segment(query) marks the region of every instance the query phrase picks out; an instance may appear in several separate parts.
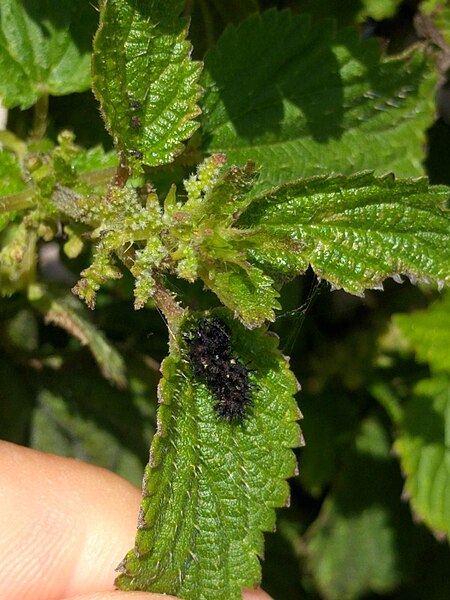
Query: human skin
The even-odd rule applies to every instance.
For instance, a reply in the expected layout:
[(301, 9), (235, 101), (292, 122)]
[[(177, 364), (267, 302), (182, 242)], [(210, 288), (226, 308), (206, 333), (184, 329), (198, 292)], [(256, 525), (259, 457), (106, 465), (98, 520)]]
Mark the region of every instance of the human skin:
[[(115, 567), (134, 543), (136, 522), (141, 496), (140, 490), (111, 472), (77, 460), (59, 457), (0, 441), (0, 599), (15, 600), (176, 600), (171, 596), (139, 592), (114, 592)], [(266, 593), (259, 589), (243, 591), (243, 600), (271, 600)]]

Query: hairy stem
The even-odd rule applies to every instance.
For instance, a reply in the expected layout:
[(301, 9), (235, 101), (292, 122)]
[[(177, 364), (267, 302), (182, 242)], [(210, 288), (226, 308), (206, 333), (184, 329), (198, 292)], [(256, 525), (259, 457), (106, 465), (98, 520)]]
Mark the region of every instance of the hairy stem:
[(0, 197), (0, 214), (17, 210), (23, 210), (32, 207), (35, 203), (33, 196), (33, 192), (32, 188), (27, 188), (27, 189), (11, 194)]
[[(32, 187), (29, 187), (22, 191), (0, 197), (0, 213), (3, 213), (18, 210), (24, 210), (35, 206), (34, 191)], [(107, 184), (115, 174), (117, 169), (113, 167), (96, 170), (80, 174), (80, 179), (85, 182), (91, 185), (98, 185)]]
[(130, 175), (130, 171), (128, 166), (127, 161), (123, 154), (120, 154), (120, 162), (116, 170), (115, 176), (112, 182), (111, 189), (116, 187), (123, 188), (125, 185)]
[(169, 331), (169, 346), (171, 353), (174, 348), (173, 347), (176, 343), (176, 338), (175, 334), (179, 327), (179, 322), (186, 312), (186, 310), (176, 301), (175, 297), (164, 285), (158, 277), (155, 277), (155, 291), (153, 295), (153, 299), (156, 305), (165, 317)]
[[(154, 285), (155, 289), (152, 298), (157, 308), (162, 314), (167, 324), (169, 332), (169, 347), (171, 352), (176, 349), (176, 335), (180, 321), (186, 313), (186, 309), (181, 306), (177, 301), (175, 296), (163, 283), (160, 276), (156, 273), (153, 273)], [(118, 254), (119, 258), (130, 271), (133, 266), (134, 262), (134, 249), (129, 250)]]
[(34, 106), (33, 125), (31, 135), (32, 141), (38, 141), (42, 139), (45, 135), (47, 127), (48, 119), (49, 98), (49, 94), (43, 94), (39, 99)]

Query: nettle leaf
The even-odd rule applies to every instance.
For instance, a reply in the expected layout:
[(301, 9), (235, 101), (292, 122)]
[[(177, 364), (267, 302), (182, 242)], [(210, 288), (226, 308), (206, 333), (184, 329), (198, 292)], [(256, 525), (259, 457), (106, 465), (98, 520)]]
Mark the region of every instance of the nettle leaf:
[[(277, 348), (277, 339), (261, 330), (249, 331), (231, 319), (229, 312), (222, 310), (215, 313), (229, 325), (232, 331), (233, 351), (244, 364), (248, 364), (252, 401), (242, 423), (231, 423), (217, 416), (213, 407), (217, 401), (204, 382), (194, 377), (188, 361), (186, 342), (182, 342), (180, 352), (170, 355), (163, 363), (159, 395), (161, 404), (158, 417), (158, 432), (152, 444), (149, 464), (146, 469), (144, 489), (135, 548), (128, 553), (120, 567), (116, 585), (121, 589), (130, 590), (134, 589), (172, 594), (185, 599), (237, 600), (241, 598), (241, 587), (256, 586), (261, 577), (259, 559), (263, 552), (263, 531), (272, 531), (275, 524), (275, 507), (287, 505), (289, 492), (285, 478), (293, 476), (296, 468), (295, 458), (291, 448), (301, 444), (300, 430), (296, 421), (300, 415), (293, 396), (298, 387), (286, 361)], [(189, 329), (194, 321), (192, 316), (185, 326)]]
[(360, 12), (360, 19), (370, 17), (378, 21), (393, 17), (402, 1), (403, 0), (363, 0), (363, 6)]
[(25, 371), (22, 364), (19, 368), (15, 362), (8, 360), (7, 353), (4, 351), (0, 363), (0, 439), (22, 445), (26, 445), (28, 441), (30, 418), (33, 408), (35, 394), (32, 385), (33, 378), (30, 371)]
[(18, 106), (25, 109), (35, 104), (40, 97), (47, 94), (58, 96), (89, 89), (91, 80), (89, 64), (90, 60), (91, 42), (96, 26), (96, 8), (87, 0), (75, 3), (71, 0), (39, 0), (2, 0), (0, 10), (0, 70), (2, 74), (0, 82), (0, 96), (3, 105), (8, 108)]
[(443, 297), (432, 304), (427, 310), (419, 311), (410, 315), (402, 314), (394, 315), (393, 320), (395, 324), (399, 327), (402, 333), (412, 345), (419, 361), (429, 362), (433, 370), (437, 371), (442, 370), (450, 372), (450, 294), (446, 293)]
[(96, 146), (89, 149), (80, 148), (76, 155), (73, 157), (72, 164), (73, 168), (75, 168), (77, 172), (82, 173), (99, 170), (117, 168), (119, 161), (118, 154), (114, 151), (105, 152), (102, 146)]
[(96, 242), (92, 264), (81, 272), (81, 278), (73, 290), (91, 309), (95, 307), (97, 290), (109, 279), (119, 279), (123, 276), (115, 258), (119, 257), (129, 268), (136, 279), (135, 296), (135, 308), (141, 308), (154, 292), (154, 280), (151, 269), (159, 267), (166, 255), (166, 250), (163, 246), (160, 239), (161, 228), (160, 207), (156, 194), (151, 190), (148, 194), (137, 188), (123, 188), (113, 187), (108, 194), (99, 198), (95, 195), (82, 196), (69, 190), (59, 189), (57, 194), (53, 195), (52, 200), (61, 211), (81, 221), (89, 224), (95, 228), (90, 234), (90, 238)]
[(323, 0), (320, 2), (313, 0), (302, 0), (301, 7), (303, 14), (311, 14), (317, 19), (326, 17), (336, 19), (340, 26), (344, 24), (353, 25), (356, 23), (363, 23), (369, 17), (377, 21), (393, 17), (395, 14), (402, 0), (347, 0), (344, 4), (338, 0)]
[(400, 273), (411, 278), (450, 284), (450, 212), (441, 207), (450, 194), (448, 188), (441, 186), (429, 187), (427, 179), (409, 180), (396, 179), (390, 175), (378, 179), (368, 172), (349, 177), (341, 176), (319, 177), (294, 182), (257, 197), (238, 220), (236, 225), (245, 229), (247, 237), (241, 242), (247, 244), (249, 258), (270, 272), (274, 271), (283, 276), (304, 272), (310, 264), (318, 276), (329, 281), (333, 286), (360, 295), (366, 288), (380, 288), (385, 277), (393, 277), (401, 282)]
[(177, 202), (171, 194), (165, 201), (164, 221), (167, 225), (164, 242), (169, 251), (177, 275), (191, 281), (199, 277), (219, 298), (224, 305), (233, 310), (246, 326), (250, 328), (260, 325), (266, 320), (274, 320), (274, 309), (281, 307), (277, 300), (279, 293), (274, 289), (272, 278), (256, 265), (252, 265), (247, 258), (245, 249), (240, 248), (239, 242), (246, 234), (233, 226), (250, 201), (247, 195), (256, 177), (254, 164), (250, 162), (243, 168), (234, 167), (222, 171), (225, 159), (224, 155), (212, 155), (199, 166), (197, 173), (184, 183), (188, 198), (186, 202)]
[(243, 164), (250, 156), (261, 169), (261, 176), (253, 193), (302, 177), (335, 172), (349, 174), (366, 169), (375, 169), (379, 175), (390, 170), (401, 176), (415, 176), (423, 174), (424, 145), (425, 131), (434, 120), (434, 94), (435, 76), (423, 51), (417, 47), (399, 58), (381, 58), (378, 41), (360, 39), (355, 31), (347, 30), (335, 35), (331, 20), (313, 24), (309, 16), (272, 11), (252, 16), (237, 27), (228, 27), (216, 47), (206, 55), (204, 75), (201, 82), (206, 92), (201, 104), (203, 112), (202, 123), (206, 148), (210, 152), (224, 152), (232, 163)]
[(39, 297), (34, 299), (34, 304), (45, 316), (46, 323), (50, 323), (63, 329), (76, 338), (90, 349), (104, 377), (119, 387), (126, 387), (125, 364), (121, 355), (108, 341), (104, 335), (87, 317), (84, 313), (85, 308), (72, 296), (57, 298), (43, 292)]
[(20, 224), (11, 224), (6, 233), (3, 247), (0, 250), (0, 296), (9, 296), (17, 291), (25, 289), (29, 284), (34, 282), (37, 264), (37, 234), (35, 228), (29, 227), (22, 221)]
[(355, 446), (341, 462), (341, 472), (335, 483), (335, 488), (326, 498), (318, 517), (306, 534), (306, 548), (309, 568), (316, 582), (322, 597), (328, 600), (350, 600), (359, 598), (371, 591), (380, 594), (393, 589), (401, 580), (401, 563), (411, 561), (410, 553), (416, 547), (414, 538), (415, 534), (407, 507), (399, 501), (401, 481), (396, 464), (390, 453), (390, 440), (380, 424), (373, 418), (363, 422), (355, 441)]
[(25, 188), (25, 183), (23, 179), (20, 166), (16, 156), (3, 148), (0, 152), (0, 231), (17, 215), (16, 211), (1, 212), (5, 205), (2, 196), (4, 196), (18, 192)]
[(220, 0), (210, 0), (210, 3), (225, 22), (239, 22), (245, 17), (259, 9), (258, 0), (230, 0), (226, 3), (224, 3)]
[(186, 19), (178, 18), (184, 3), (180, 0), (109, 0), (100, 7), (100, 26), (94, 41), (93, 69), (94, 91), (100, 103), (107, 127), (113, 138), (116, 146), (134, 163), (155, 166), (171, 162), (183, 149), (182, 141), (190, 137), (199, 125), (193, 119), (201, 112), (196, 104), (202, 90), (197, 84), (202, 64), (190, 60), (191, 45), (186, 41), (187, 25)]
[(403, 419), (400, 423), (399, 434), (394, 447), (400, 458), (402, 468), (406, 476), (405, 489), (405, 496), (409, 499), (412, 509), (421, 520), (438, 535), (449, 537), (450, 527), (450, 381), (446, 374), (422, 381), (415, 388), (413, 397), (405, 404)]
[(334, 390), (328, 393), (309, 395), (302, 393), (302, 398), (308, 408), (308, 416), (302, 427), (305, 437), (308, 442), (301, 452), (301, 470), (299, 476), (303, 487), (313, 496), (320, 497), (332, 482), (337, 470), (342, 449), (354, 437), (358, 422), (358, 413), (355, 404), (350, 402), (348, 396), (343, 392)]
[(16, 156), (7, 150), (1, 148), (0, 153), (0, 197), (9, 194), (22, 190), (26, 185), (23, 178), (19, 162)]
[(199, 272), (200, 276), (208, 287), (218, 296), (222, 303), (233, 311), (247, 327), (252, 328), (258, 326), (267, 320), (271, 321), (275, 319), (274, 309), (282, 308), (277, 299), (279, 294), (273, 287), (273, 280), (260, 269), (248, 263), (242, 266), (228, 262), (218, 262), (208, 268), (201, 268)]
[[(153, 390), (144, 388), (146, 395), (146, 406), (141, 405), (137, 394), (112, 387), (97, 373), (89, 367), (79, 355), (76, 360), (50, 375), (47, 369), (31, 378), (37, 389), (33, 414), (29, 424), (29, 444), (38, 450), (75, 458), (95, 464), (111, 470), (139, 486), (148, 450), (148, 438), (154, 431), (153, 420), (148, 413), (151, 406)], [(155, 383), (153, 374), (147, 369), (147, 382)]]
[(86, 305), (93, 311), (96, 305), (97, 293), (101, 286), (105, 284), (108, 280), (116, 280), (121, 279), (122, 273), (112, 252), (106, 249), (101, 246), (97, 246), (94, 251), (92, 261), (90, 265), (80, 273), (80, 279), (72, 289), (72, 292), (77, 295), (80, 299), (85, 301)]

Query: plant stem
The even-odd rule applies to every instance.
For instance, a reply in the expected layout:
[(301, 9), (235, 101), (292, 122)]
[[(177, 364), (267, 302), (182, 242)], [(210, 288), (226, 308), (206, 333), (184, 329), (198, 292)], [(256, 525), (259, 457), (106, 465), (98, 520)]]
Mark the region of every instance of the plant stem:
[(93, 171), (82, 173), (80, 175), (80, 179), (85, 182), (93, 186), (100, 185), (108, 183), (111, 179), (117, 172), (117, 168), (113, 167), (107, 167), (109, 168), (98, 169)]
[(172, 324), (177, 327), (180, 319), (184, 316), (186, 309), (182, 308), (176, 300), (174, 295), (163, 284), (158, 276), (155, 276), (155, 291), (153, 298), (158, 307), (162, 312), (167, 320), (169, 325)]
[(48, 118), (49, 96), (46, 92), (38, 100), (34, 106), (33, 125), (31, 135), (31, 139), (34, 141), (40, 141), (45, 135), (47, 127)]
[[(3, 213), (18, 210), (24, 210), (32, 207), (35, 203), (33, 196), (34, 191), (32, 187), (28, 187), (22, 191), (0, 197), (0, 214)], [(116, 168), (112, 167), (97, 170), (80, 174), (80, 179), (91, 185), (100, 185), (108, 183), (117, 170)]]
[(199, 2), (205, 27), (205, 31), (207, 44), (207, 48), (211, 48), (215, 45), (214, 24), (214, 20), (209, 7), (205, 0), (199, 0)]
[[(156, 272), (152, 273), (154, 284), (154, 291), (151, 297), (157, 308), (162, 314), (166, 321), (169, 332), (169, 347), (171, 352), (177, 348), (176, 336), (179, 326), (180, 321), (185, 314), (187, 309), (183, 308), (176, 299), (175, 295), (169, 291), (167, 287), (162, 283), (161, 276)], [(125, 266), (131, 271), (134, 264), (134, 250), (132, 249), (122, 252), (117, 252), (118, 256)]]
[(157, 307), (161, 312), (166, 320), (169, 333), (169, 350), (172, 354), (178, 348), (178, 344), (176, 340), (176, 334), (179, 328), (180, 321), (187, 311), (176, 301), (175, 297), (163, 284), (158, 277), (155, 277), (155, 291), (152, 297)]
[(13, 194), (6, 195), (0, 198), (0, 214), (12, 211), (19, 210), (23, 210), (31, 207), (34, 205), (34, 201), (32, 192), (32, 188), (29, 188)]
[(130, 175), (130, 171), (127, 164), (127, 160), (121, 152), (120, 157), (120, 161), (118, 166), (116, 170), (115, 176), (112, 183), (112, 187), (116, 187), (123, 188), (125, 185)]

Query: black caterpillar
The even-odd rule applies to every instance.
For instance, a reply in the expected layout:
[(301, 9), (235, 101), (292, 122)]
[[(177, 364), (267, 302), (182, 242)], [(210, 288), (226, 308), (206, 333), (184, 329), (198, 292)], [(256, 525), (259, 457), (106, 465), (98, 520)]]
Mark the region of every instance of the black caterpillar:
[(199, 320), (197, 327), (191, 332), (184, 334), (187, 343), (189, 361), (195, 376), (205, 381), (209, 389), (217, 401), (214, 406), (217, 416), (231, 422), (241, 423), (245, 414), (246, 408), (251, 404), (250, 385), (247, 367), (232, 355), (231, 340), (231, 331), (225, 323), (217, 317), (209, 317)]

